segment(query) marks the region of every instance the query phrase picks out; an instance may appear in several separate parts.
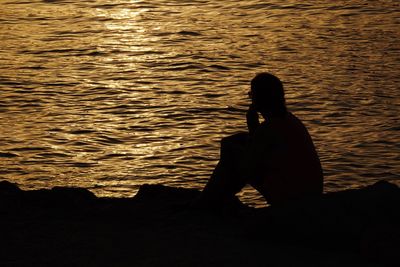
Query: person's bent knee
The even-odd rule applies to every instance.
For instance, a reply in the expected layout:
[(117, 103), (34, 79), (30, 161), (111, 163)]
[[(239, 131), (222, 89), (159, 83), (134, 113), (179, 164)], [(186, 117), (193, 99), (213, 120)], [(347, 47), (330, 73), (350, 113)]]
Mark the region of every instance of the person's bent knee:
[(221, 140), (221, 146), (223, 147), (228, 146), (235, 145), (243, 143), (243, 145), (246, 141), (248, 136), (248, 133), (244, 132), (240, 132), (226, 137), (223, 137)]

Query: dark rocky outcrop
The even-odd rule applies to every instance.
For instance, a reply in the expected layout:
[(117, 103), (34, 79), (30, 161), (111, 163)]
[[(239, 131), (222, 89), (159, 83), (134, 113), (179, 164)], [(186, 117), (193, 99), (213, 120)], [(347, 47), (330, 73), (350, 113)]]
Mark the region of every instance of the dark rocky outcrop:
[[(23, 191), (14, 184), (2, 180), (0, 184), (0, 211), (3, 242), (10, 244), (5, 251), (7, 252), (0, 262), (0, 266), (47, 266), (64, 266), (60, 262), (54, 264), (58, 256), (49, 259), (41, 256), (35, 264), (30, 263), (30, 256), (45, 249), (52, 255), (58, 255), (66, 249), (65, 266), (108, 266), (107, 264), (122, 266), (162, 266), (169, 265), (194, 266), (194, 261), (200, 265), (218, 266), (222, 264), (236, 266), (244, 266), (243, 260), (249, 266), (258, 266), (267, 262), (263, 251), (268, 248), (273, 254), (267, 257), (274, 265), (287, 266), (294, 264), (287, 258), (286, 265), (278, 255), (286, 255), (289, 246), (298, 250), (311, 249), (316, 256), (312, 259), (314, 263), (323, 262), (326, 253), (351, 254), (353, 258), (346, 258), (351, 265), (368, 266), (375, 263), (386, 266), (397, 266), (397, 253), (400, 249), (400, 189), (396, 185), (383, 181), (364, 188), (325, 194), (322, 198), (300, 201), (285, 206), (256, 209), (240, 205), (219, 213), (196, 208), (188, 204), (199, 195), (199, 191), (194, 189), (174, 188), (160, 185), (143, 185), (135, 197), (129, 198), (99, 198), (86, 189), (78, 188), (57, 187), (50, 189)], [(105, 248), (111, 255), (101, 255), (99, 259), (90, 264), (94, 252)], [(141, 251), (134, 256), (120, 255), (124, 250)], [(185, 255), (179, 260), (173, 260), (169, 255), (175, 253)], [(193, 260), (193, 253), (202, 259)], [(17, 260), (21, 253), (25, 253), (21, 260)], [(202, 253), (211, 255), (214, 259), (206, 257)], [(89, 251), (87, 255), (81, 251), (85, 250)], [(298, 267), (303, 264), (296, 262)], [(49, 242), (54, 246), (48, 247)]]

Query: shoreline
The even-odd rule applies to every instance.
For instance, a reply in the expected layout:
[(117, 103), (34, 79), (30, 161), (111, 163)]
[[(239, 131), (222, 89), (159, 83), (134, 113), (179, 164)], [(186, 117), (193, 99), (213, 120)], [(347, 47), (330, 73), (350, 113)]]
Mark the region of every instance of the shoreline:
[(0, 207), (3, 250), (0, 266), (228, 266), (294, 266), (396, 266), (400, 240), (400, 217), (398, 213), (400, 205), (400, 189), (396, 185), (383, 181), (364, 188), (325, 194), (320, 201), (299, 203), (282, 208), (252, 208), (242, 205), (220, 212), (192, 208), (186, 204), (199, 195), (199, 190), (168, 187), (160, 185), (143, 185), (135, 196), (130, 198), (99, 198), (86, 189), (59, 187), (48, 189), (25, 191), (20, 189), (14, 184), (3, 181), (0, 185)]

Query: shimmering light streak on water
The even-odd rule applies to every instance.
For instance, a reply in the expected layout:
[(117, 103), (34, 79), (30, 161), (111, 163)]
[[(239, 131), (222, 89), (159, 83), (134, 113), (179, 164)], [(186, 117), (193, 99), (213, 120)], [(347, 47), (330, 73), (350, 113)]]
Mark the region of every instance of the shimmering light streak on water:
[[(0, 178), (16, 182), (26, 189), (66, 185), (87, 187), (99, 195), (132, 196), (142, 183), (162, 183), (166, 185), (202, 188), (218, 158), (218, 142), (221, 137), (245, 129), (244, 112), (248, 103), (246, 97), (249, 81), (256, 72), (271, 71), (283, 79), (287, 90), (288, 104), (291, 110), (304, 120), (314, 138), (322, 160), (326, 178), (326, 192), (368, 184), (381, 178), (399, 183), (400, 52), (400, 4), (396, 1), (313, 1), (309, 4), (301, 4), (296, 1), (188, 1), (137, 1), (119, 0), (97, 1), (14, 1), (0, 0)], [(253, 192), (247, 190), (243, 197), (246, 201), (261, 204), (261, 199)]]

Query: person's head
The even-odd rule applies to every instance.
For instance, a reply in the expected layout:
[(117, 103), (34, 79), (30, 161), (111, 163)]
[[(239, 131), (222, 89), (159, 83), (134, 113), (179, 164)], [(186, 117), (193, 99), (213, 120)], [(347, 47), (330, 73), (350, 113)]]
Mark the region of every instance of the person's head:
[(281, 117), (286, 115), (287, 111), (286, 107), (285, 102), (284, 90), (282, 82), (275, 76), (269, 73), (262, 72), (256, 75), (251, 81), (251, 87), (250, 96), (252, 100), (252, 104), (255, 106), (256, 110), (264, 114)]

